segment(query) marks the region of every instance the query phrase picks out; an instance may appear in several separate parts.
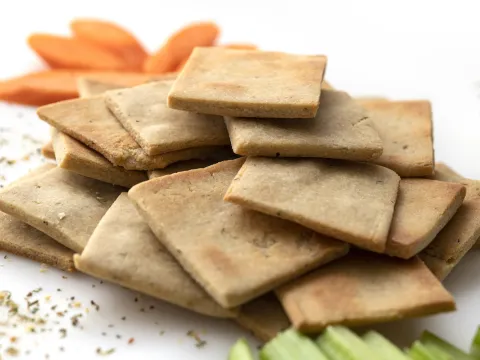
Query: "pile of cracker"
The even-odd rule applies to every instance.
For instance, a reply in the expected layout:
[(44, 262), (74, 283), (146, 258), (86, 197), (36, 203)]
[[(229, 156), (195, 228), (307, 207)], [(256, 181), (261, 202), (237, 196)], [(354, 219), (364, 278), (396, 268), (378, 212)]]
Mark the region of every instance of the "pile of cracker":
[(78, 81), (81, 98), (39, 107), (38, 116), (52, 126), (53, 155), (57, 164), (45, 165), (0, 191), (1, 248), (67, 270), (78, 270), (209, 316), (233, 319), (266, 341), (291, 324), (306, 333), (315, 333), (332, 324), (361, 325), (454, 310), (456, 302), (441, 282), (475, 244), (480, 235), (480, 182), (465, 179), (444, 165), (434, 163), (431, 105), (426, 100), (392, 101), (385, 99), (354, 99), (345, 92), (334, 90), (324, 80), (327, 57), (216, 48), (196, 48), (183, 70), (174, 78), (170, 77), (126, 89), (84, 78)]

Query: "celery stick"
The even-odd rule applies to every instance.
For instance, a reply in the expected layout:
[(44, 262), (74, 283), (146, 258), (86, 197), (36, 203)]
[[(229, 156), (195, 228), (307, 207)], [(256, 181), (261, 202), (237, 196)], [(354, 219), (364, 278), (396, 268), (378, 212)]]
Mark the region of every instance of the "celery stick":
[(347, 328), (340, 326), (329, 326), (317, 340), (317, 343), (322, 351), (332, 360), (362, 360), (366, 359), (371, 360), (382, 360), (382, 357), (373, 352), (367, 344), (363, 342), (361, 338)]
[(415, 341), (409, 350), (409, 356), (414, 360), (439, 360), (419, 341)]
[(480, 325), (477, 329), (477, 331), (472, 341), (470, 352), (471, 356), (475, 359), (480, 359)]
[(292, 328), (279, 334), (264, 346), (260, 352), (260, 359), (265, 360), (291, 360), (295, 359), (310, 360), (328, 360), (328, 359), (310, 338), (302, 335)]
[(241, 338), (234, 344), (230, 351), (229, 355), (228, 360), (254, 360), (252, 353), (246, 340), (242, 338)]
[(374, 331), (370, 331), (363, 336), (363, 340), (370, 348), (370, 349), (376, 353), (384, 359), (395, 360), (410, 360), (410, 358), (402, 351), (382, 335)]
[(434, 346), (439, 349), (440, 349), (445, 353), (451, 355), (454, 359), (459, 360), (470, 360), (472, 359), (469, 354), (466, 353), (457, 348), (443, 339), (428, 331), (426, 331), (421, 335), (420, 341), (425, 345), (430, 345)]

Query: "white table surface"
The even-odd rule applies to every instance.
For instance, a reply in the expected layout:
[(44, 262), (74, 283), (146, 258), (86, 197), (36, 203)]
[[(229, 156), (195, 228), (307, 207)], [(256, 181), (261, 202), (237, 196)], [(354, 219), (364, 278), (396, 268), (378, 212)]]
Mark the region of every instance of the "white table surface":
[[(392, 2), (374, 1), (300, 1), (278, 2), (242, 1), (229, 3), (221, 1), (188, 1), (156, 2), (143, 0), (127, 1), (16, 1), (2, 3), (0, 14), (0, 79), (42, 68), (41, 63), (26, 46), (25, 39), (32, 32), (68, 33), (68, 20), (82, 16), (97, 17), (116, 21), (134, 31), (149, 49), (153, 50), (175, 29), (190, 21), (209, 19), (217, 21), (223, 29), (222, 42), (254, 42), (263, 49), (302, 53), (321, 53), (329, 56), (327, 78), (335, 87), (349, 91), (353, 95), (382, 95), (393, 99), (428, 98), (433, 102), (436, 158), (447, 163), (466, 176), (480, 179), (480, 165), (477, 160), (480, 149), (479, 137), (480, 93), (480, 27), (476, 2), (406, 1)], [(211, 319), (185, 311), (117, 286), (104, 283), (81, 274), (66, 274), (51, 268), (44, 270), (36, 263), (0, 252), (0, 290), (10, 290), (15, 300), (25, 306), (24, 296), (33, 289), (41, 287), (42, 291), (34, 295), (42, 304), (40, 312), (50, 313), (44, 332), (30, 333), (21, 324), (16, 329), (1, 324), (3, 314), (0, 309), (0, 353), (8, 360), (5, 349), (12, 345), (20, 351), (19, 359), (61, 359), (87, 359), (99, 357), (95, 349), (116, 349), (107, 359), (127, 359), (136, 356), (147, 359), (225, 359), (229, 346), (240, 336), (248, 336), (253, 346), (258, 344), (233, 322)], [(480, 319), (480, 254), (472, 251), (444, 283), (456, 297), (458, 312), (391, 324), (380, 327), (400, 344), (410, 340), (427, 327), (466, 349)], [(37, 119), (33, 108), (16, 106), (0, 103), (0, 157), (18, 160), (12, 166), (0, 160), (0, 183), (5, 184), (39, 164), (41, 159), (36, 150), (48, 139), (48, 127)], [(197, 348), (195, 340), (187, 335), (188, 330), (194, 330), (208, 343), (202, 348)], [(83, 313), (78, 327), (71, 327), (69, 318), (78, 313)], [(58, 311), (69, 310), (65, 318), (57, 317), (50, 307), (56, 304)], [(101, 307), (97, 312), (90, 303), (92, 299)], [(67, 329), (67, 336), (62, 339), (61, 328)], [(11, 335), (18, 338), (14, 345), (10, 341)], [(80, 307), (67, 307), (76, 301)]]

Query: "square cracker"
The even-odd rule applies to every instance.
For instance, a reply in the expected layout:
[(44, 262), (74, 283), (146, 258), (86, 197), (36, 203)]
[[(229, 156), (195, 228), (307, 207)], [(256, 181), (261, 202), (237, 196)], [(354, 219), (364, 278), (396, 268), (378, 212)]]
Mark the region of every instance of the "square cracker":
[(129, 188), (139, 183), (147, 180), (147, 174), (143, 171), (135, 171), (127, 170), (121, 167), (115, 166), (100, 154), (84, 145), (71, 137), (52, 128), (52, 139), (58, 166), (62, 168), (90, 178), (117, 185)]
[(385, 253), (407, 259), (414, 256), (430, 244), (436, 236), (447, 224), (455, 214), (462, 204), (466, 193), (465, 187), (461, 184), (425, 179), (401, 179), (400, 185), (390, 230)]
[(315, 116), (319, 105), (321, 86), (326, 65), (326, 56), (313, 56), (295, 55), (276, 52), (251, 51), (247, 50), (232, 50), (219, 47), (202, 48), (196, 47), (182, 71), (178, 76), (168, 96), (168, 106), (175, 109), (207, 114), (242, 117), (287, 118), (311, 118)]
[(76, 252), (81, 252), (99, 221), (120, 193), (121, 188), (95, 180), (58, 168), (54, 168), (44, 173), (18, 183), (13, 184), (0, 191), (0, 210), (28, 224), (51, 237), (60, 243)]
[(323, 90), (321, 96), (321, 105), (314, 119), (262, 119), (227, 117), (225, 119), (233, 149), (236, 154), (250, 156), (289, 157), (315, 157), (357, 160), (370, 160), (379, 157), (382, 153), (382, 142), (371, 121), (367, 116), (367, 112), (344, 92), (331, 90)]
[(379, 158), (374, 160), (375, 163), (385, 166), (393, 170), (403, 177), (416, 177), (433, 175), (434, 169), (433, 128), (431, 106), (429, 101), (410, 101), (358, 100), (361, 105), (371, 112), (371, 119), (383, 142), (383, 153)]
[(281, 304), (277, 298), (273, 293), (269, 293), (241, 306), (239, 316), (234, 320), (243, 327), (253, 333), (256, 337), (265, 342), (267, 342), (275, 337), (280, 332), (288, 328), (291, 324)]
[(204, 146), (231, 145), (223, 118), (215, 115), (205, 115), (167, 108), (166, 102), (168, 93), (174, 81), (160, 81), (129, 88), (110, 91), (105, 94), (105, 100), (108, 107), (123, 126), (148, 155), (155, 155), (195, 147)]
[(318, 332), (331, 325), (359, 326), (411, 317), (422, 316), (456, 309), (454, 299), (422, 262), (416, 257), (409, 260), (397, 259), (365, 252), (358, 251), (313, 272), (291, 283), (279, 288), (276, 292), (287, 314), (295, 327), (303, 332)]
[(322, 236), (295, 224), (246, 209), (223, 201), (223, 195), (241, 166), (243, 159), (222, 162), (204, 169), (187, 171), (151, 180), (133, 187), (129, 192), (129, 197), (134, 200), (147, 222), (160, 241), (190, 274), (218, 303), (227, 308), (241, 305), (306, 272), (336, 258), (345, 255), (348, 250), (348, 245)]
[(41, 152), (43, 156), (49, 159), (55, 160), (55, 155), (53, 147), (52, 141), (49, 141), (48, 143), (44, 145), (41, 149)]
[(186, 161), (178, 162), (167, 167), (163, 169), (148, 171), (148, 178), (151, 179), (173, 174), (179, 172), (203, 168), (210, 166), (218, 162), (214, 160), (188, 160)]
[[(471, 250), (480, 237), (480, 181), (465, 179), (460, 181), (466, 188), (466, 196), (463, 203), (447, 225), (443, 228), (432, 242), (419, 255), (425, 262), (439, 279), (443, 280), (460, 261), (467, 252)], [(439, 166), (436, 170), (434, 177), (456, 181), (458, 180), (458, 175), (452, 170), (445, 166)]]
[(87, 245), (81, 255), (75, 255), (75, 265), (77, 269), (91, 275), (155, 297), (174, 304), (206, 315), (218, 317), (235, 317), (237, 312), (224, 309), (213, 300), (183, 269), (167, 250), (162, 246), (138, 212), (126, 193), (122, 193), (103, 217), (94, 231)]
[(54, 127), (102, 154), (112, 163), (117, 166), (121, 166), (128, 170), (152, 170), (165, 167), (173, 163), (184, 160), (209, 158), (219, 152), (232, 152), (228, 148), (213, 146), (198, 147), (171, 152), (160, 155), (150, 156), (141, 148), (107, 108), (103, 96), (69, 100), (40, 107), (37, 111), (39, 117)]
[[(66, 271), (74, 271), (73, 256), (73, 252), (38, 230), (15, 218), (0, 211), (0, 227), (2, 231), (0, 238), (0, 249), (7, 251), (16, 255), (22, 256)], [(33, 170), (24, 177), (15, 181), (11, 186), (32, 177), (43, 173), (55, 167), (53, 164), (45, 164)]]
[(251, 157), (247, 159), (225, 195), (225, 200), (274, 216), (298, 223), (315, 231), (376, 252), (384, 252), (400, 180), (398, 175), (391, 170), (374, 164), (322, 159), (296, 159)]

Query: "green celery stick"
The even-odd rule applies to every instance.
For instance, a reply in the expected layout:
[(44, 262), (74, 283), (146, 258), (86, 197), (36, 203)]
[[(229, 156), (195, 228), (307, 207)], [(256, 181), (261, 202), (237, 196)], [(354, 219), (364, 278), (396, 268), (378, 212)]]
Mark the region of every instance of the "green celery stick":
[(435, 345), (431, 344), (427, 344), (423, 346), (425, 346), (429, 352), (431, 354), (438, 360), (455, 360), (455, 358), (449, 354), (445, 352), (440, 348)]
[(376, 331), (370, 331), (363, 336), (363, 340), (370, 348), (370, 349), (376, 353), (384, 359), (395, 360), (410, 360), (410, 358), (402, 351), (387, 339)]
[(253, 355), (247, 342), (245, 339), (241, 338), (234, 344), (230, 351), (229, 355), (228, 360), (254, 360)]
[(298, 359), (305, 360), (329, 360), (321, 351), (311, 339), (302, 335), (293, 329), (289, 329), (279, 334), (273, 339), (266, 344), (264, 346), (260, 352), (260, 359), (265, 360), (294, 360)]
[(473, 358), (470, 355), (457, 348), (443, 339), (428, 331), (424, 331), (420, 339), (423, 345), (432, 345), (441, 350), (445, 353), (450, 355), (456, 360), (470, 360)]
[(415, 341), (411, 347), (408, 352), (410, 357), (414, 360), (439, 360), (419, 341)]
[(322, 351), (332, 360), (362, 360), (366, 359), (371, 360), (383, 360), (383, 358), (373, 351), (370, 348), (361, 338), (347, 328), (342, 326), (328, 326), (324, 333), (317, 338), (317, 343)]
[(474, 360), (475, 359), (480, 359), (480, 325), (477, 329), (477, 331), (472, 341), (470, 352), (470, 353)]

